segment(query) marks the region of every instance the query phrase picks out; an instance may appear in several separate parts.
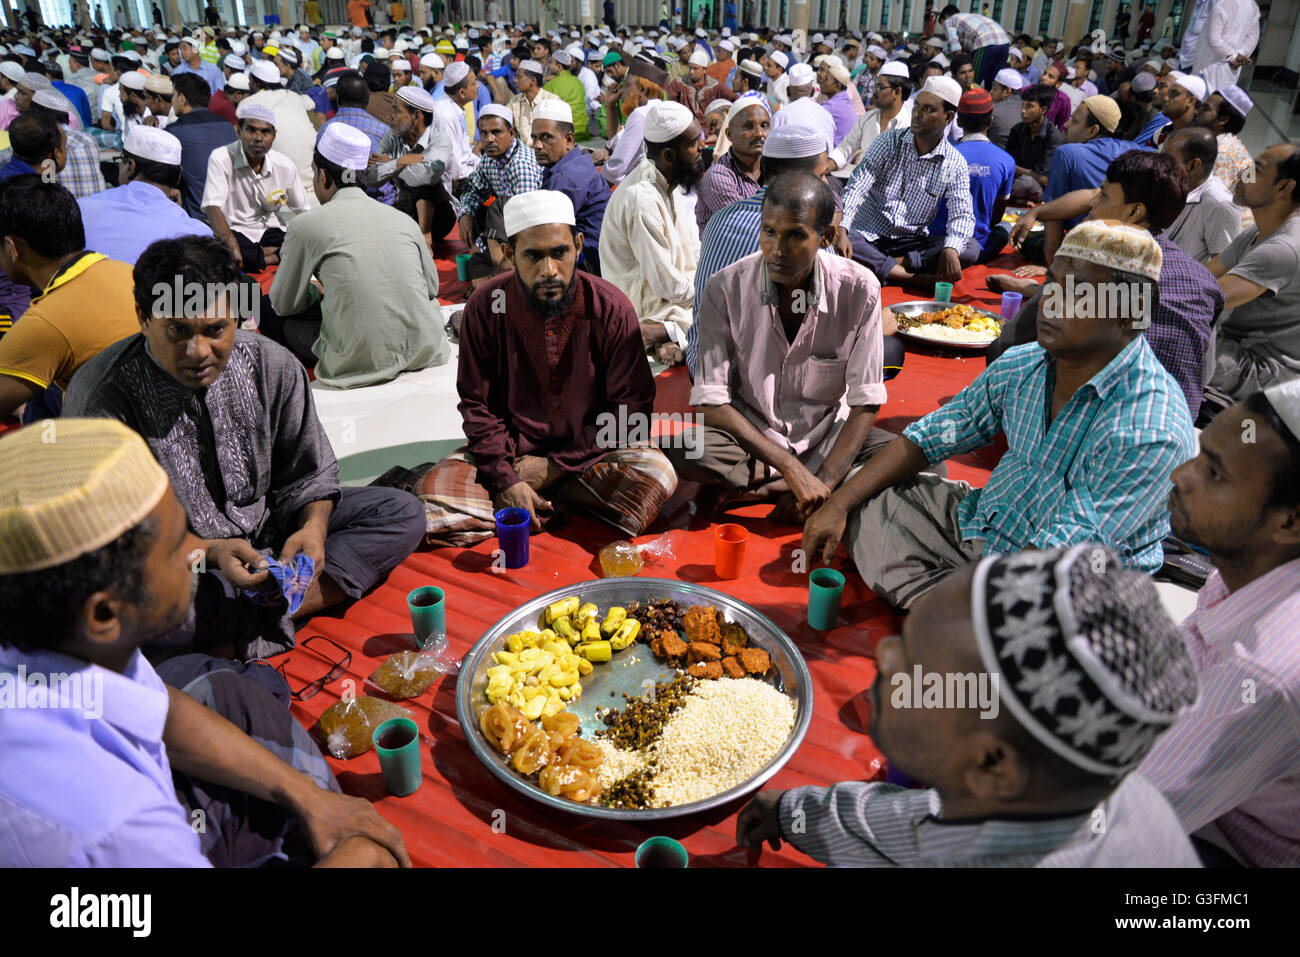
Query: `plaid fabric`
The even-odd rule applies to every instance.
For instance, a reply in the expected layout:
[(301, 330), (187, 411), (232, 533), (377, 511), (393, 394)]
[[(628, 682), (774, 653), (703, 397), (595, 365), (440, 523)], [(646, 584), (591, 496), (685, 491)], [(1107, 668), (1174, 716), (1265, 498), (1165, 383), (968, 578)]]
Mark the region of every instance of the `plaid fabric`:
[(542, 168), (537, 164), (533, 150), (522, 148), (517, 138), (507, 154), (502, 158), (483, 157), (477, 169), (470, 175), (465, 189), (459, 198), (463, 213), (473, 213), (493, 196), (502, 204), (511, 197), (520, 193), (542, 189)]
[(379, 153), (380, 142), (390, 131), (389, 127), (362, 108), (346, 107), (338, 110), (336, 114), (322, 126), (322, 131), (333, 123), (342, 123), (360, 130), (370, 138), (373, 153)]
[(107, 186), (99, 166), (99, 149), (94, 139), (85, 132), (73, 130), (61, 124), (66, 134), (66, 165), (58, 174), (58, 181), (76, 197), (81, 198), (103, 191)]
[[(677, 485), (677, 478), (665, 455), (655, 448), (614, 449), (582, 472), (565, 476), (542, 493), (545, 498), (593, 513), (632, 538), (639, 535), (651, 524)], [(478, 480), (478, 472), (472, 456), (462, 448), (441, 461), (421, 482), (419, 499), (424, 502), (427, 522), (426, 543), (433, 546), (469, 546), (495, 535), (495, 506), (486, 488)]]
[(994, 20), (977, 14), (959, 13), (950, 16), (944, 23), (949, 37), (949, 51), (955, 51), (961, 49), (972, 52), (988, 46), (1010, 44), (1010, 38), (1006, 31)]
[(748, 176), (737, 164), (733, 152), (729, 151), (717, 162), (710, 166), (697, 188), (696, 211), (697, 224), (702, 236), (711, 216), (730, 204), (758, 192), (759, 184)]
[(1001, 430), (1010, 445), (983, 489), (970, 492), (960, 505), (961, 539), (986, 538), (988, 552), (1009, 553), (1032, 547), (1044, 549), (1094, 541), (1113, 548), (1127, 567), (1154, 573), (1164, 561), (1161, 542), (1169, 530), (1167, 500), (1173, 468), (1195, 455), (1195, 440), (1186, 401), (1143, 337), (1136, 337), (1118, 356), (1073, 395), (1048, 427), (1045, 410), (1054, 383), (1054, 359), (1035, 343), (1009, 349), (946, 405), (909, 426), (902, 434), (918, 446), (932, 463), (988, 445)]
[(1214, 320), (1224, 307), (1222, 287), (1205, 266), (1195, 260), (1169, 239), (1165, 233), (1154, 236), (1164, 255), (1159, 282), (1159, 298), (1150, 326), (1143, 332), (1156, 356), (1183, 390), (1193, 421), (1197, 418), (1202, 400), (1207, 352), (1210, 347)]
[(924, 235), (935, 218), (941, 198), (946, 199), (949, 215), (945, 246), (961, 251), (974, 234), (975, 222), (967, 162), (945, 137), (930, 153), (920, 156), (909, 128), (887, 131), (874, 139), (844, 190), (842, 222), (872, 241), (882, 238), (904, 238)]

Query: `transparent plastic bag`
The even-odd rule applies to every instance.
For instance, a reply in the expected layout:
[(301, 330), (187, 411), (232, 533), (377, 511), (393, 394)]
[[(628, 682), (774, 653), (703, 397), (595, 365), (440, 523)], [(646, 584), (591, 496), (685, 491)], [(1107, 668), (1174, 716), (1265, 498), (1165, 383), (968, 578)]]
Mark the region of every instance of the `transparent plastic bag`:
[(373, 748), (373, 733), (384, 721), (398, 717), (414, 718), (413, 712), (397, 704), (369, 696), (345, 697), (324, 712), (319, 721), (319, 728), (327, 749), (334, 758), (349, 759), (362, 755)]
[(369, 677), (368, 682), (398, 701), (417, 697), (423, 694), (448, 670), (447, 663), (439, 652), (446, 649), (444, 644), (438, 647), (431, 645), (423, 651), (400, 651), (389, 656)]
[(598, 557), (603, 577), (628, 577), (638, 575), (645, 566), (657, 564), (675, 557), (671, 536), (672, 532), (667, 532), (648, 542), (638, 545), (626, 540), (619, 540), (608, 544), (600, 550)]

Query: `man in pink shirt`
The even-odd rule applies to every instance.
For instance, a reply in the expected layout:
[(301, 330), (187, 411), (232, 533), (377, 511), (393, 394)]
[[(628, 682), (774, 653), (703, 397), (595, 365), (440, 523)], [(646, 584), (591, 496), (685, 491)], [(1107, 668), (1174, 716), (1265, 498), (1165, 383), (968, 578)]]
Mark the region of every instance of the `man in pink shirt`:
[(1154, 747), (1139, 770), (1167, 797), (1207, 865), (1295, 867), (1300, 864), (1300, 407), (1300, 379), (1253, 394), (1216, 416), (1200, 437), (1200, 454), (1174, 471), (1169, 506), (1174, 535), (1207, 549), (1216, 568), (1199, 594), (1196, 610), (1181, 626), (1199, 674), (1201, 700)]
[(727, 502), (776, 499), (773, 520), (800, 524), (862, 459), (894, 437), (872, 426), (887, 393), (883, 382), (880, 286), (872, 272), (821, 248), (834, 239), (835, 196), (819, 177), (794, 171), (776, 178), (764, 196), (759, 250), (718, 272), (707, 284), (700, 307), (699, 363), (690, 401), (702, 417), (697, 441), (666, 451), (680, 477), (727, 489)]

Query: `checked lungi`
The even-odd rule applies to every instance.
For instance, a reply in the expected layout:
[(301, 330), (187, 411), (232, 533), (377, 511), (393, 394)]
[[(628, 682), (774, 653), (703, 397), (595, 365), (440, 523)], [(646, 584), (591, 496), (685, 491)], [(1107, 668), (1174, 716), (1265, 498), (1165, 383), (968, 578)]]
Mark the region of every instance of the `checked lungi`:
[[(634, 447), (609, 451), (603, 458), (580, 472), (567, 474), (538, 492), (552, 502), (596, 516), (632, 538), (645, 532), (677, 487), (677, 477), (666, 456), (656, 448)], [(486, 487), (478, 480), (478, 470), (471, 455), (463, 447), (437, 464), (421, 482), (419, 496), (426, 509), (426, 543), (433, 546), (470, 546), (496, 534), (495, 505)], [(538, 515), (544, 526), (549, 516)]]

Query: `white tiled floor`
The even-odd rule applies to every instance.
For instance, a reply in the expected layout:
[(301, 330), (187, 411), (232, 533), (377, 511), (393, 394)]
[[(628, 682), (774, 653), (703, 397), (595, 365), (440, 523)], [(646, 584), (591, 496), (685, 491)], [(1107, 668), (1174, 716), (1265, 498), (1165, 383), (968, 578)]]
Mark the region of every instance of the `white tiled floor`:
[(1248, 150), (1255, 156), (1268, 147), (1283, 142), (1283, 136), (1294, 142), (1300, 140), (1300, 117), (1292, 114), (1297, 91), (1293, 90), (1278, 91), (1269, 83), (1261, 83), (1257, 86), (1249, 79), (1243, 77), (1247, 84), (1246, 89), (1256, 106), (1247, 117), (1247, 121), (1241, 137)]

